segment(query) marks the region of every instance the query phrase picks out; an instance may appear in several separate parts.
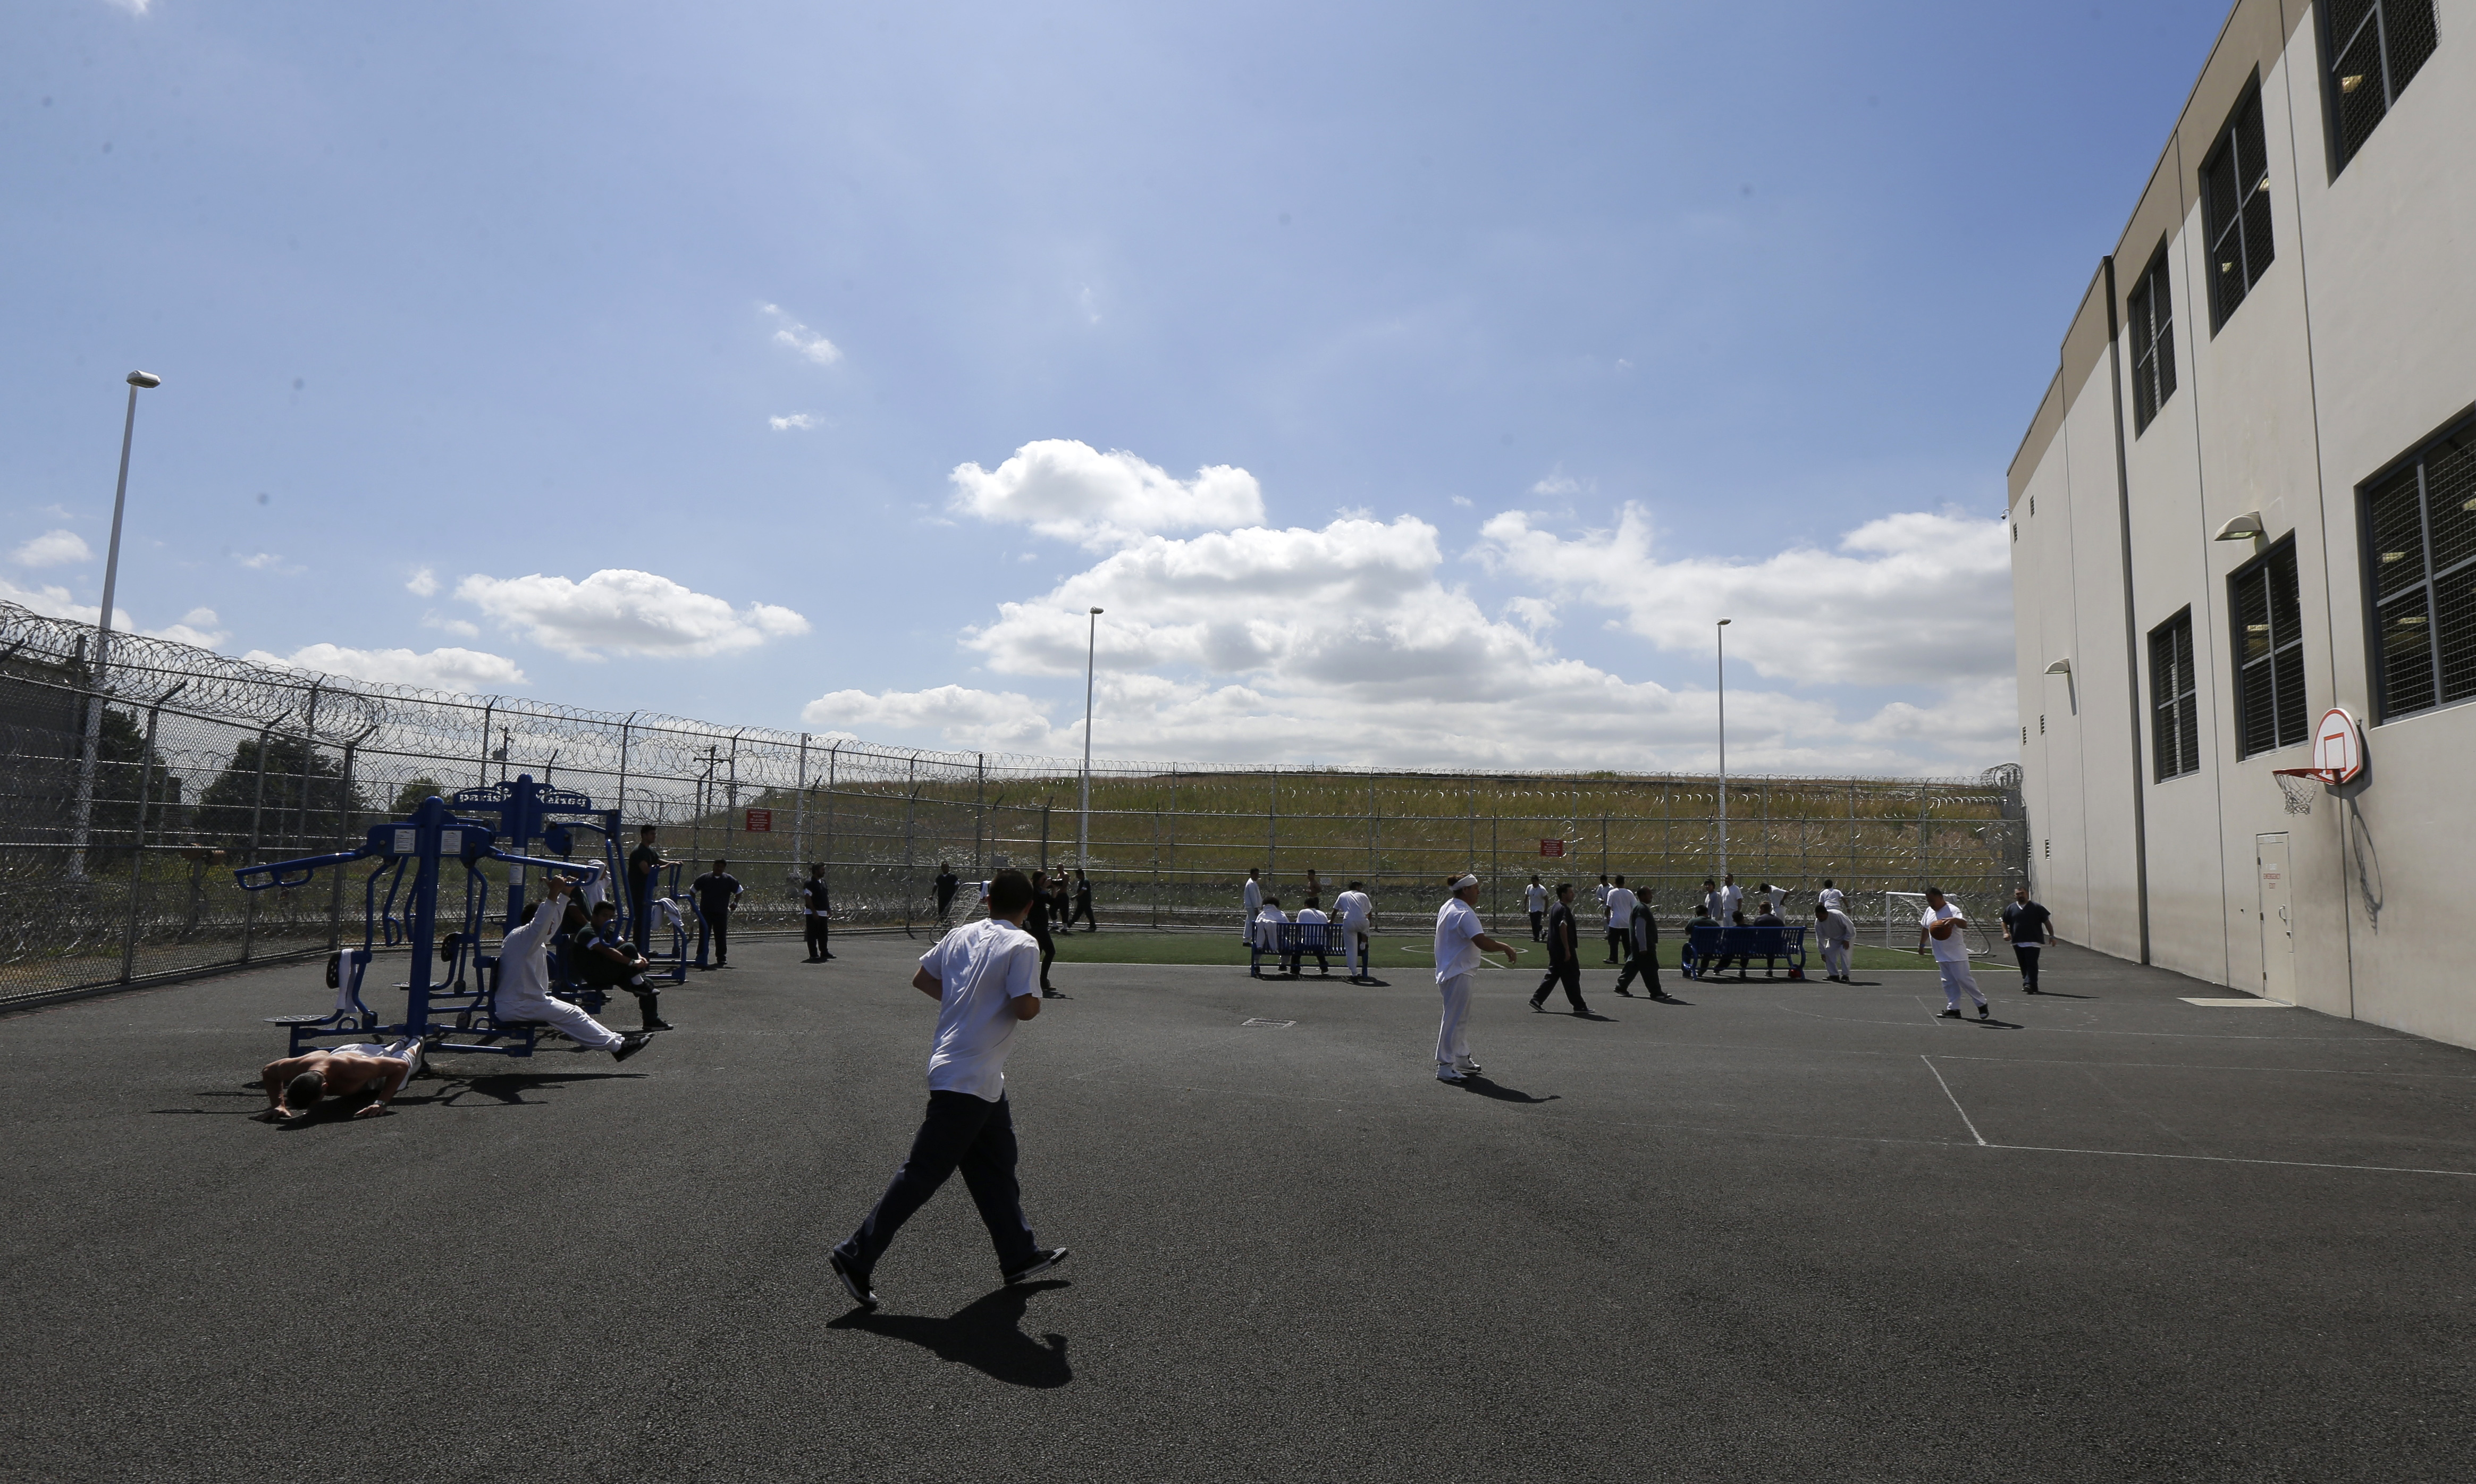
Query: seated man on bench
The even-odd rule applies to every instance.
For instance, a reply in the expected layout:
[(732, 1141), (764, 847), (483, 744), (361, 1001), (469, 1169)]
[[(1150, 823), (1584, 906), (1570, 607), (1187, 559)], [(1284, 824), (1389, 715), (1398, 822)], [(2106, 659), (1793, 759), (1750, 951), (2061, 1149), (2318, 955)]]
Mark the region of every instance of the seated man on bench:
[(579, 1006), (553, 997), (549, 991), (548, 958), (551, 937), (563, 918), (567, 896), (577, 883), (574, 878), (555, 875), (547, 884), (545, 899), (527, 903), (520, 926), (507, 933), (502, 945), (492, 1015), (501, 1022), (539, 1022), (588, 1048), (612, 1051), (615, 1060), (624, 1061), (648, 1044), (644, 1031), (623, 1035), (608, 1029)]
[(571, 938), (569, 963), (572, 976), (578, 983), (604, 989), (625, 988), (637, 998), (644, 1031), (673, 1029), (658, 1014), (658, 993), (646, 978), (653, 966), (641, 951), (619, 929), (616, 904), (607, 901), (593, 906), (589, 926)]
[(368, 1095), (369, 1101), (352, 1113), (354, 1119), (382, 1115), (422, 1060), (422, 1039), (409, 1035), (389, 1045), (359, 1044), (310, 1051), (302, 1055), (270, 1062), (262, 1069), (261, 1081), (270, 1105), (253, 1118), (260, 1122), (282, 1123), (308, 1118), (323, 1098), (351, 1099)]

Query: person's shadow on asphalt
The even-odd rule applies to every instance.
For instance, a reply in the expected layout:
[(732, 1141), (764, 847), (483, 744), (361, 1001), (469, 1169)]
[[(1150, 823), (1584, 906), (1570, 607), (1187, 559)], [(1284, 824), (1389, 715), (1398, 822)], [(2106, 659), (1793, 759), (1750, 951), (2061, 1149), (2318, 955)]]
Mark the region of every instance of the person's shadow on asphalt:
[(1020, 1329), (1031, 1295), (1070, 1285), (1063, 1279), (1003, 1287), (943, 1319), (856, 1310), (829, 1323), (828, 1328), (862, 1330), (919, 1345), (943, 1360), (968, 1365), (1003, 1383), (1046, 1390), (1065, 1386), (1074, 1378), (1067, 1361), (1067, 1337), (1048, 1332), (1036, 1341)]
[(1469, 1073), (1464, 1076), (1460, 1085), (1467, 1091), (1498, 1101), (1523, 1103), (1540, 1103), (1550, 1101), (1557, 1101), (1561, 1095), (1535, 1096), (1498, 1084), (1476, 1073)]

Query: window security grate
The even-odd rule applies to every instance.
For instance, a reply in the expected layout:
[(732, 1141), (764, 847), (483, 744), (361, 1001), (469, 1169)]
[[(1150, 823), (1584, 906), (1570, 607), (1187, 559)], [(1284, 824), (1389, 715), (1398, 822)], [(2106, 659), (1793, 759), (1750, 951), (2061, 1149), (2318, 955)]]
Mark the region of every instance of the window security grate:
[(2398, 97), (2439, 44), (2434, 0), (2327, 0), (2323, 56), (2328, 59), (2328, 92), (2339, 168), (2343, 169), (2394, 105)]
[(2296, 558), (2292, 535), (2257, 560), (2237, 571), (2230, 579), (2237, 674), (2236, 715), (2239, 757), (2306, 741), (2308, 736)]
[(2127, 303), (2133, 354), (2134, 406), (2137, 436), (2143, 432), (2176, 388), (2171, 315), (2171, 299), (2163, 246), (2136, 285)]
[(2366, 490), (2365, 500), (2368, 579), (2374, 605), (2381, 717), (2386, 719), (2476, 697), (2476, 423), (2456, 430), (2423, 450), (2411, 464)]
[(2150, 652), (2153, 726), (2152, 739), (2155, 779), (2162, 781), (2195, 772), (2199, 769), (2197, 727), (2197, 685), (2194, 672), (2191, 610), (2187, 608), (2150, 633)]
[(2223, 325), (2274, 260), (2264, 123), (2258, 87), (2245, 94), (2200, 170), (2206, 231), (2211, 249), (2207, 274), (2212, 286), (2213, 333)]

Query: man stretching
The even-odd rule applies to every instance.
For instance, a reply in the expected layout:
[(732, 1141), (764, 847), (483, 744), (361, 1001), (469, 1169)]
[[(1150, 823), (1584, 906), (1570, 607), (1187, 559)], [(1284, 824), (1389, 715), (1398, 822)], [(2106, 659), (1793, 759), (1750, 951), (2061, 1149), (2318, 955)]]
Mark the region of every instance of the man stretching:
[(1346, 967), (1350, 982), (1357, 983), (1372, 979), (1369, 934), (1373, 926), (1373, 903), (1360, 881), (1353, 879), (1334, 902), (1334, 914), (1341, 936)]
[(1818, 937), (1828, 981), (1850, 983), (1850, 961), (1854, 936), (1853, 922), (1835, 905), (1820, 902), (1816, 909)]
[(1930, 944), (1948, 1006), (1941, 1018), (1963, 1019), (1959, 1001), (1964, 990), (1975, 1002), (1981, 1022), (1992, 1020), (1988, 1002), (1970, 972), (1968, 943), (1964, 933), (1968, 921), (1939, 888), (1928, 886), (1925, 895), (1927, 906), (1919, 921), (1919, 952), (1924, 952)]
[(540, 1021), (586, 1048), (612, 1051), (615, 1060), (624, 1061), (644, 1048), (650, 1038), (643, 1032), (622, 1035), (607, 1028), (576, 1004), (556, 998), (549, 991), (548, 958), (551, 937), (563, 917), (566, 897), (576, 884), (572, 878), (555, 875), (546, 885), (544, 899), (527, 903), (519, 926), (507, 933), (502, 944), (492, 1014), (500, 1021)]
[(422, 1060), (422, 1040), (409, 1035), (387, 1045), (364, 1044), (312, 1050), (300, 1056), (272, 1061), (262, 1068), (261, 1080), (269, 1106), (253, 1117), (261, 1122), (284, 1123), (307, 1118), (323, 1098), (348, 1099), (369, 1094), (370, 1101), (350, 1115), (356, 1119), (381, 1116)]
[(1457, 1083), (1482, 1069), (1470, 1055), (1466, 1027), (1473, 977), (1484, 952), (1502, 952), (1509, 968), (1518, 960), (1518, 950), (1486, 934), (1473, 906), (1481, 883), (1473, 873), (1455, 879), (1450, 885), (1451, 895), (1437, 912), (1434, 942), (1437, 982), (1442, 1002), (1442, 1016), (1436, 1049), (1438, 1080)]
[(871, 1286), (872, 1271), (903, 1224), (959, 1168), (995, 1247), (1003, 1281), (1017, 1285), (1052, 1270), (1068, 1255), (1066, 1248), (1040, 1249), (1022, 1209), (1015, 1173), (1018, 1151), (1003, 1071), (1015, 1027), (1041, 1012), (1036, 946), (1021, 927), (1032, 899), (1032, 886), (1021, 871), (999, 872), (990, 884), (989, 917), (956, 928), (924, 954), (911, 984), (941, 1003), (928, 1068), (928, 1110), (905, 1160), (861, 1225), (829, 1255), (831, 1269), (854, 1303), (871, 1310), (879, 1302)]

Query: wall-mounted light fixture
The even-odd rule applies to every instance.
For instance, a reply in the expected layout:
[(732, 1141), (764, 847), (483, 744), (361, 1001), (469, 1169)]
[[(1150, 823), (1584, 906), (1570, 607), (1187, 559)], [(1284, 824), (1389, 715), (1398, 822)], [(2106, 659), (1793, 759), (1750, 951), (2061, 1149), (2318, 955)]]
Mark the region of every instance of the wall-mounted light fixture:
[(2254, 509), (2233, 518), (2220, 527), (2213, 539), (2219, 541), (2235, 541), (2258, 539), (2266, 534), (2260, 512)]

